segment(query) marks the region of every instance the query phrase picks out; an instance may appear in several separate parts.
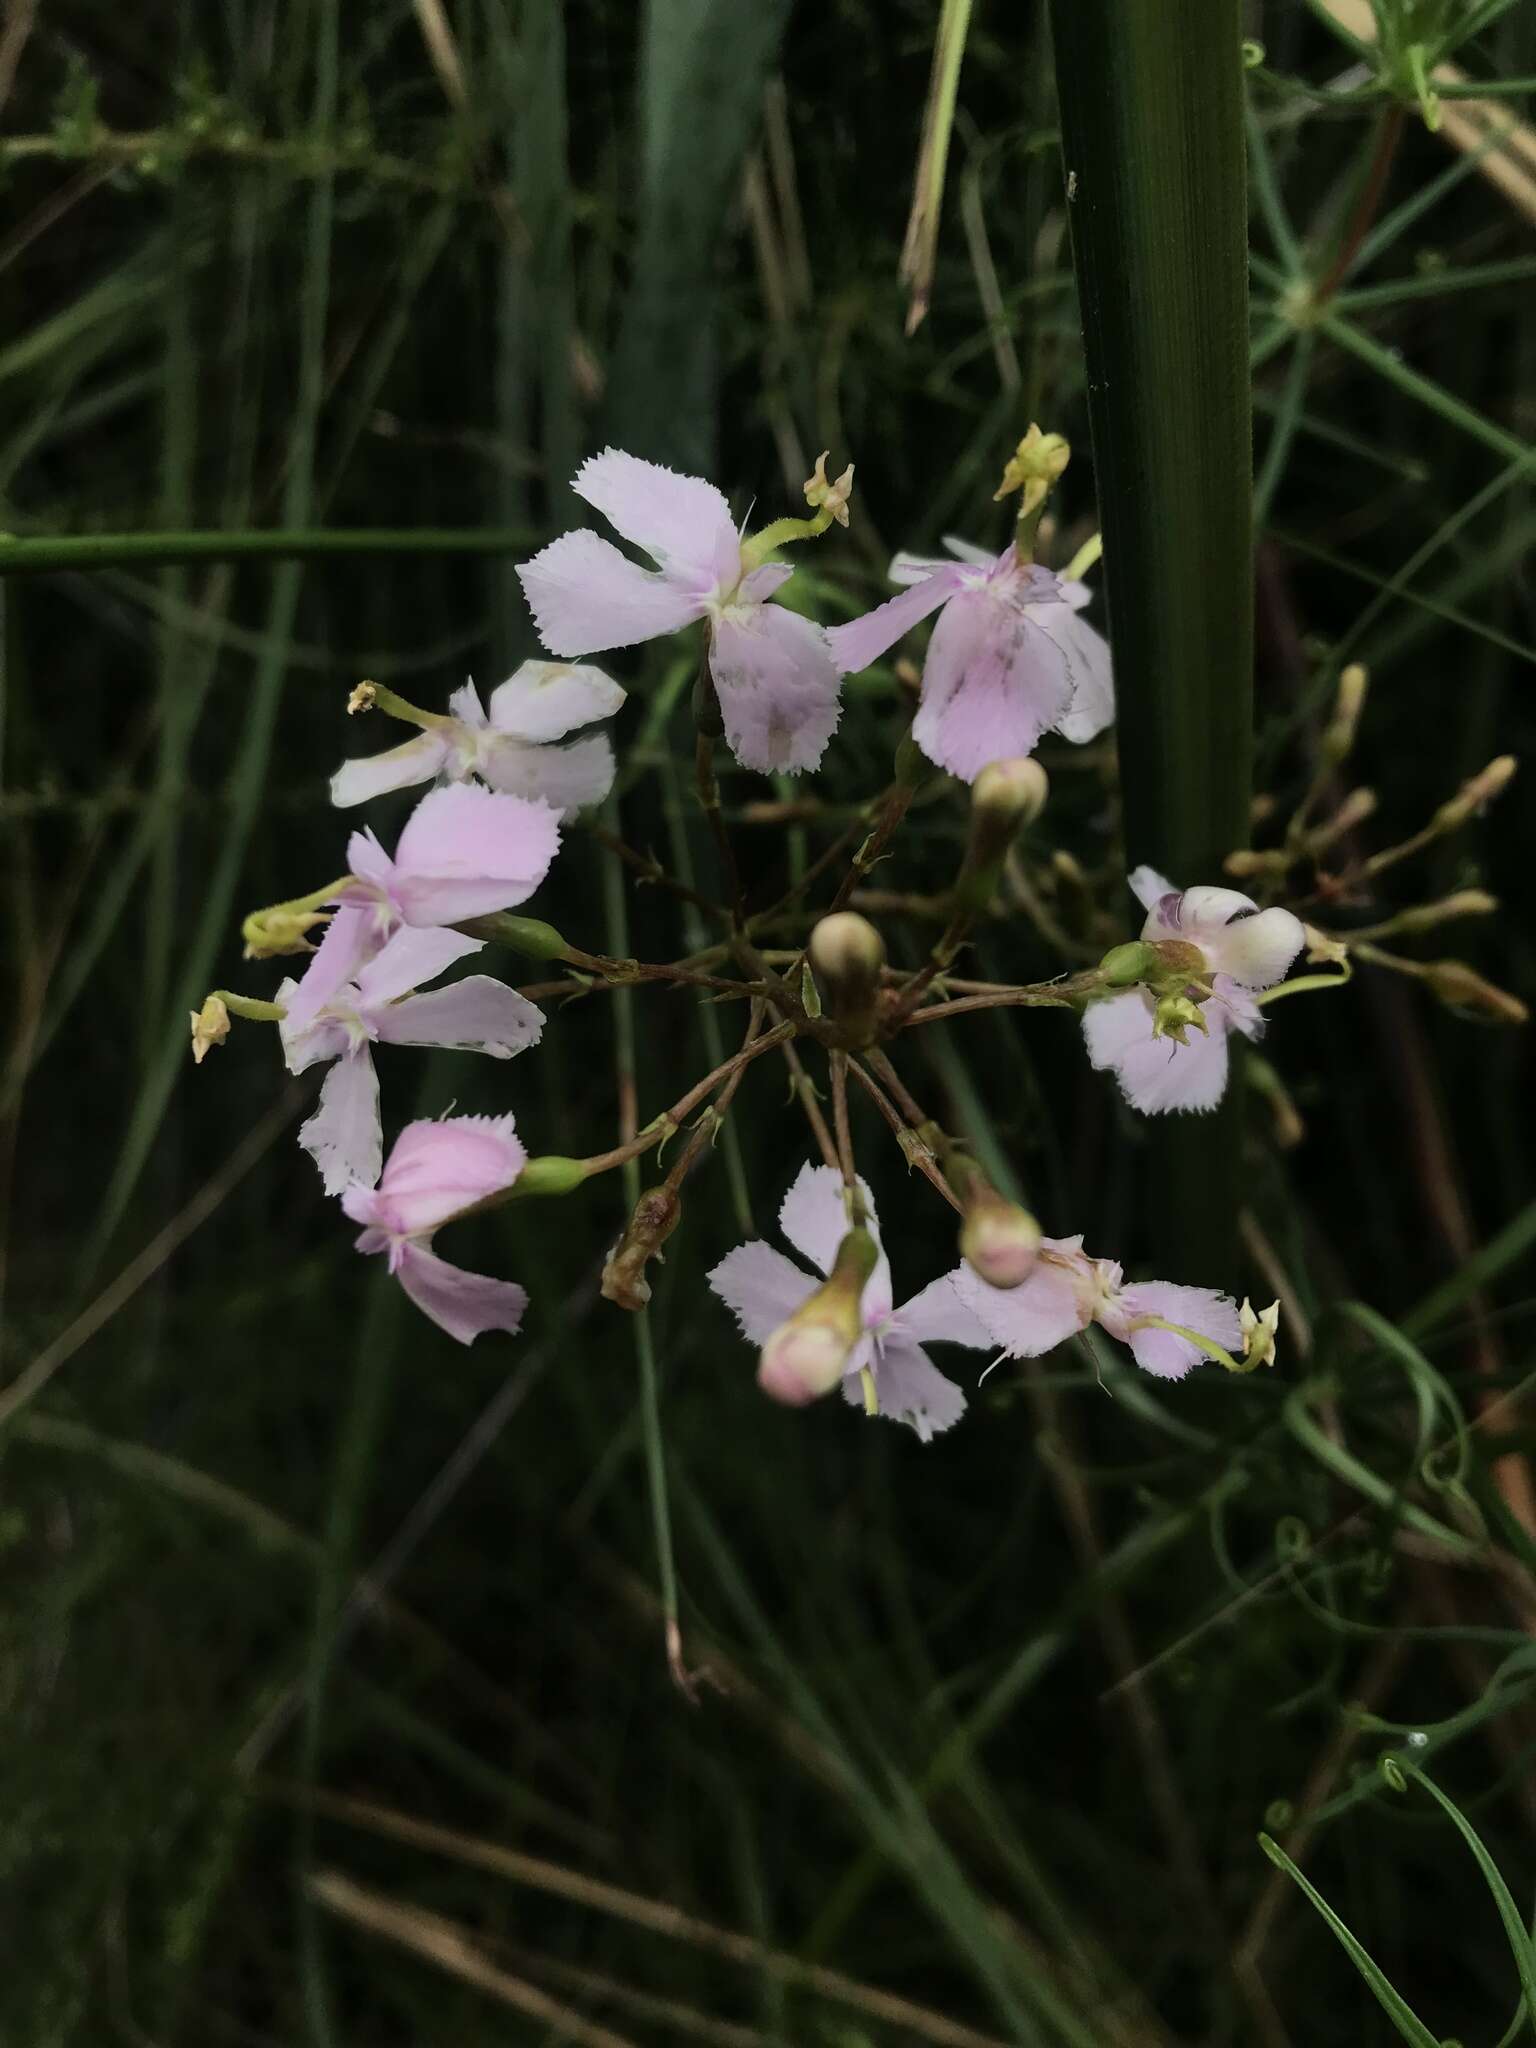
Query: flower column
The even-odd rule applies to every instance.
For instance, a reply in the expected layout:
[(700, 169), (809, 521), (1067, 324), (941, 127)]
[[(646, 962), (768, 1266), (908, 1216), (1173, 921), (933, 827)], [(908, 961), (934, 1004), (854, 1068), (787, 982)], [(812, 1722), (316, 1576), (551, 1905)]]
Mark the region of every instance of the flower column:
[[(1222, 856), (1247, 840), (1250, 791), (1252, 627), (1251, 435), (1247, 298), (1247, 215), (1240, 0), (1051, 0), (1072, 239), (1084, 330), (1092, 440), (1116, 670), (1128, 864), (1152, 863), (1181, 887), (1220, 878)], [(1218, 1116), (1157, 1131), (1156, 1210), (1187, 1267), (1194, 1259), (1207, 1279), (1230, 1278), (1239, 1146), (1236, 1091)]]

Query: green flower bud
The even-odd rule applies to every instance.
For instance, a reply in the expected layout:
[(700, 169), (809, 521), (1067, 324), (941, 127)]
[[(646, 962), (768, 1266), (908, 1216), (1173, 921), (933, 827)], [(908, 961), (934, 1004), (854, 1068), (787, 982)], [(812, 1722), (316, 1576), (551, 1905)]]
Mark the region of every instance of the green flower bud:
[(811, 932), (806, 953), (824, 997), (824, 1011), (847, 1030), (855, 1043), (866, 1043), (875, 1033), (881, 973), (886, 959), (884, 943), (874, 925), (857, 913), (844, 911), (822, 918)]

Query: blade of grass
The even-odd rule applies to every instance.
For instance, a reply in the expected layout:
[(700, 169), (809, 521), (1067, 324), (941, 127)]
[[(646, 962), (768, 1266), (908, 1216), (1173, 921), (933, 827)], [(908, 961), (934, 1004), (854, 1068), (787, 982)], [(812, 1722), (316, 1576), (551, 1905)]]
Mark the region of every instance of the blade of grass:
[[(1225, 853), (1247, 842), (1250, 785), (1253, 600), (1247, 207), (1240, 7), (1235, 0), (1196, 0), (1171, 36), (1161, 0), (1053, 0), (1052, 15), (1075, 263), (1081, 300), (1106, 590), (1119, 685), (1118, 723), (1128, 863), (1151, 862), (1183, 887), (1218, 874)], [(1181, 1279), (1230, 1278), (1236, 1255), (1236, 1090), (1221, 1113), (1156, 1135), (1157, 1225)]]
[(1441, 2039), (1421, 2021), (1392, 1985), (1364, 1947), (1287, 1854), (1268, 1834), (1261, 1833), (1257, 1839), (1266, 1856), (1293, 1880), (1327, 1924), (1401, 2037), (1417, 2048), (1442, 2048)]

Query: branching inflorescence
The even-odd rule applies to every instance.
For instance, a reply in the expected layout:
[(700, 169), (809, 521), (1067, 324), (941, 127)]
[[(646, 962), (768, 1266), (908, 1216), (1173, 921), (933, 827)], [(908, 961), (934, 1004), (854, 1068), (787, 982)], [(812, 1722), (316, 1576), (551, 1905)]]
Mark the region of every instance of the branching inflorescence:
[[(1458, 960), (1423, 963), (1382, 949), (1379, 940), (1494, 907), (1475, 889), (1345, 932), (1298, 916), (1366, 902), (1374, 877), (1463, 824), (1507, 782), (1513, 763), (1496, 761), (1406, 842), (1368, 856), (1355, 848), (1368, 793), (1335, 791), (1366, 696), (1363, 670), (1345, 669), (1315, 775), (1277, 849), (1234, 853), (1227, 866), (1262, 896), (1138, 866), (1129, 881), (1146, 914), (1140, 933), (1048, 982), (957, 981), (950, 970), (1007, 885), (1028, 906), (1014, 851), (1049, 799), (1034, 749), (1047, 730), (1084, 744), (1114, 719), (1109, 648), (1084, 618), (1096, 538), (1058, 574), (1035, 559), (1048, 497), (1069, 460), (1065, 441), (1032, 427), (1009, 462), (998, 497), (1020, 493), (1013, 542), (998, 556), (957, 541), (944, 561), (899, 554), (890, 568), (899, 593), (861, 618), (827, 630), (778, 600), (792, 572), (777, 551), (848, 521), (853, 469), (829, 481), (823, 458), (804, 488), (810, 512), (743, 535), (715, 487), (611, 449), (583, 465), (573, 486), (653, 568), (584, 528), (559, 537), (518, 571), (551, 661), (527, 662), (483, 704), (470, 684), (436, 714), (364, 682), (348, 703), (420, 728), (400, 747), (343, 765), (331, 784), (338, 807), (431, 781), (390, 854), (366, 828), (350, 836), (345, 875), (245, 919), (246, 957), (308, 956), (267, 1001), (216, 990), (191, 1021), (195, 1059), (227, 1037), (233, 1016), (276, 1023), (289, 1071), (327, 1066), (317, 1106), (299, 1134), (325, 1185), (421, 1311), (465, 1344), (489, 1329), (517, 1333), (529, 1300), (521, 1285), (457, 1269), (432, 1250), (434, 1234), (463, 1216), (515, 1200), (563, 1195), (689, 1131), (664, 1178), (643, 1193), (606, 1261), (603, 1294), (628, 1311), (648, 1302), (647, 1268), (679, 1223), (684, 1180), (701, 1163), (753, 1064), (783, 1060), (820, 1162), (805, 1164), (780, 1209), (780, 1230), (804, 1265), (763, 1241), (740, 1245), (708, 1277), (759, 1353), (758, 1382), (776, 1400), (798, 1406), (840, 1387), (856, 1407), (911, 1424), (924, 1439), (958, 1420), (966, 1398), (927, 1355), (933, 1343), (1031, 1358), (1095, 1322), (1152, 1375), (1178, 1379), (1204, 1358), (1240, 1372), (1274, 1359), (1277, 1316), (1202, 1287), (1125, 1279), (1119, 1264), (1042, 1228), (916, 1100), (891, 1054), (907, 1033), (1002, 1006), (1070, 1008), (1080, 1014), (1087, 1055), (1144, 1115), (1212, 1110), (1228, 1088), (1230, 1037), (1257, 1039), (1278, 996), (1340, 986), (1358, 959), (1414, 975), (1454, 1006), (1509, 1019), (1519, 1007)], [(611, 957), (574, 946), (553, 925), (519, 912), (544, 882), (569, 819), (608, 795), (616, 763), (605, 727), (625, 693), (583, 658), (703, 624), (705, 645), (694, 696), (696, 789), (716, 842), (723, 900), (718, 903), (621, 846), (629, 862), (719, 920), (720, 942), (670, 962)], [(546, 1001), (651, 983), (745, 1004), (741, 1045), (632, 1136), (596, 1156), (529, 1158), (508, 1114), (410, 1122), (386, 1155), (373, 1043), (449, 1047), (507, 1059), (539, 1044)], [(889, 783), (779, 903), (748, 908), (714, 771), (720, 739), (745, 769), (792, 774), (815, 769), (840, 718), (842, 683), (935, 613), (914, 717)], [(970, 786), (967, 846), (950, 890), (922, 904), (939, 930), (922, 964), (904, 972), (889, 964), (866, 880), (939, 770)], [(853, 1158), (849, 1085), (871, 1098), (906, 1159), (958, 1216), (958, 1265), (898, 1307), (873, 1200)], [(561, 967), (562, 977), (519, 991), (482, 972), (440, 985), (448, 970), (494, 946)], [(826, 1061), (825, 1098), (802, 1055)], [(818, 884), (831, 890), (823, 911), (805, 907)], [(1286, 978), (1304, 950), (1314, 970)]]

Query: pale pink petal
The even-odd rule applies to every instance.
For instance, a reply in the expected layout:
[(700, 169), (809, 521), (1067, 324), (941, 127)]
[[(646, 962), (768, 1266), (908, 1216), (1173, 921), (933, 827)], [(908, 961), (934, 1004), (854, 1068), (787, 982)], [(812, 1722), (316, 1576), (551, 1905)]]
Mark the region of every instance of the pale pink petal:
[[(804, 1164), (784, 1199), (779, 1214), (779, 1227), (789, 1243), (823, 1274), (829, 1273), (840, 1243), (850, 1228), (841, 1175), (829, 1166)], [(864, 1200), (870, 1228), (878, 1240), (878, 1220), (870, 1190), (862, 1178), (857, 1182)]]
[(961, 1267), (954, 1276), (956, 1289), (995, 1343), (1012, 1357), (1042, 1355), (1083, 1327), (1085, 1317), (1070, 1273), (1042, 1260), (1022, 1286), (1008, 1290), (993, 1288), (976, 1276), (969, 1267)]
[(302, 978), (286, 1001), (285, 1035), (297, 1035), (313, 1024), (320, 1010), (333, 999), (344, 985), (352, 981), (380, 948), (382, 941), (372, 907), (345, 905), (333, 914)]
[(315, 1113), (300, 1127), (299, 1142), (320, 1169), (326, 1194), (335, 1195), (358, 1183), (369, 1188), (378, 1178), (382, 1156), (382, 1134), (377, 1077), (366, 1044), (336, 1059), (324, 1081)]
[(543, 644), (558, 656), (571, 657), (628, 646), (669, 634), (703, 616), (705, 593), (694, 593), (629, 560), (619, 549), (588, 530), (580, 528), (555, 540), (517, 571)]
[[(967, 1407), (965, 1393), (935, 1367), (920, 1346), (896, 1336), (878, 1347), (872, 1364), (879, 1414), (912, 1427), (924, 1443), (957, 1422)], [(863, 1381), (857, 1369), (842, 1381), (844, 1397), (852, 1406), (864, 1406)]]
[(406, 1126), (395, 1142), (381, 1178), (366, 1206), (345, 1205), (353, 1220), (379, 1227), (395, 1237), (424, 1236), (465, 1208), (512, 1185), (526, 1162), (526, 1151), (515, 1134), (512, 1116), (496, 1118), (475, 1116), (416, 1121)]
[(399, 836), (391, 894), (405, 920), (412, 925), (445, 924), (506, 909), (525, 900), (543, 880), (559, 844), (559, 822), (556, 813), (543, 804), (461, 783), (435, 790), (422, 800)]
[(932, 574), (854, 620), (830, 629), (827, 635), (839, 671), (852, 674), (864, 669), (890, 649), (903, 635), (963, 589), (968, 581), (968, 572), (955, 564), (936, 564)]
[(930, 759), (970, 782), (992, 761), (1029, 755), (1043, 734), (1067, 712), (1073, 694), (1063, 655), (1054, 642), (1032, 624), (1026, 610), (989, 588), (962, 592), (946, 608), (934, 630), (926, 658), (920, 706), (912, 736)]
[(496, 731), (516, 739), (541, 743), (560, 739), (579, 728), (613, 716), (625, 702), (625, 692), (598, 668), (590, 665), (528, 660), (490, 696), (489, 723)]
[(604, 516), (622, 536), (647, 551), (672, 578), (706, 594), (719, 584), (733, 584), (740, 573), (740, 542), (726, 499), (713, 485), (610, 447), (584, 464), (573, 481), (573, 489)]
[(1306, 942), (1303, 924), (1293, 913), (1278, 906), (1234, 919), (1216, 931), (1202, 933), (1200, 942), (1214, 968), (1234, 981), (1250, 988), (1264, 988), (1280, 981)]
[(1267, 1023), (1265, 1015), (1251, 993), (1237, 982), (1219, 974), (1213, 977), (1213, 1004), (1206, 1007), (1220, 1006), (1230, 1027), (1254, 1042), (1264, 1034)]
[(487, 723), (487, 715), (474, 682), (469, 681), (451, 694), (449, 701), (449, 712), (473, 733), (483, 730)]
[(400, 928), (355, 977), (361, 1010), (375, 1009), (430, 982), (459, 961), (482, 950), (484, 942), (448, 928)]
[(1201, 1333), (1237, 1356), (1242, 1350), (1242, 1335), (1237, 1307), (1227, 1296), (1210, 1289), (1155, 1281), (1134, 1284), (1120, 1291), (1112, 1311), (1101, 1318), (1110, 1333), (1128, 1343), (1139, 1366), (1158, 1377), (1179, 1379), (1193, 1366), (1208, 1359), (1197, 1346), (1171, 1332), (1150, 1328), (1135, 1331), (1128, 1327), (1140, 1315), (1151, 1314)]
[(1109, 646), (1092, 626), (1077, 618), (1069, 603), (1034, 606), (1031, 611), (1033, 622), (1053, 640), (1063, 656), (1072, 690), (1070, 705), (1055, 727), (1071, 743), (1084, 744), (1112, 723), (1116, 712)]
[(990, 572), (997, 570), (1001, 565), (1004, 558), (988, 550), (957, 536), (945, 535), (942, 542), (951, 557), (968, 566), (984, 568)]
[(497, 1329), (516, 1336), (529, 1300), (522, 1286), (457, 1268), (419, 1245), (405, 1245), (394, 1270), (406, 1295), (420, 1310), (458, 1341), (467, 1345), (479, 1335)]
[(1082, 1023), (1091, 1064), (1098, 1069), (1112, 1068), (1128, 1101), (1146, 1115), (1175, 1111), (1206, 1111), (1215, 1107), (1225, 1091), (1228, 1073), (1228, 1009), (1214, 1000), (1203, 1006), (1208, 1028), (1206, 1036), (1191, 1028), (1187, 1044), (1152, 1036), (1153, 1007), (1137, 990), (1089, 1005)]
[(840, 677), (822, 628), (776, 603), (728, 609), (714, 621), (709, 656), (728, 743), (740, 764), (764, 772), (801, 770), (816, 766), (838, 721)]
[(376, 755), (346, 761), (330, 778), (331, 802), (338, 807), (350, 807), (379, 795), (431, 780), (441, 772), (452, 750), (450, 741), (439, 731), (430, 731)]
[(759, 1345), (815, 1291), (819, 1281), (765, 1242), (753, 1241), (735, 1248), (707, 1276), (709, 1286), (734, 1313), (744, 1337)]
[(476, 974), (444, 988), (406, 997), (371, 1013), (369, 1020), (380, 1042), (480, 1051), (504, 1059), (537, 1043), (546, 1020), (538, 1007), (500, 981)]
[(895, 1328), (900, 1335), (916, 1343), (948, 1341), (976, 1348), (987, 1348), (993, 1341), (989, 1332), (959, 1292), (956, 1273), (949, 1273), (929, 1284), (895, 1313)]
[[(953, 570), (954, 561), (944, 557), (927, 557), (901, 550), (892, 558), (887, 571), (888, 580), (901, 588), (922, 583), (938, 573)], [(985, 558), (989, 566), (992, 558)]]
[(348, 867), (351, 874), (374, 890), (386, 892), (393, 877), (393, 863), (370, 826), (349, 835), (347, 850)]
[(1153, 912), (1162, 898), (1175, 893), (1172, 883), (1156, 869), (1148, 865), (1141, 865), (1132, 871), (1128, 878), (1129, 885), (1145, 911)]
[(786, 563), (768, 562), (749, 572), (740, 580), (735, 601), (739, 603), (764, 603), (789, 581), (794, 573), (793, 565)]
[(345, 1024), (323, 1013), (296, 1028), (293, 1022), (292, 1007), (299, 985), (286, 977), (277, 988), (276, 1000), (288, 1012), (279, 1021), (279, 1036), (288, 1073), (301, 1074), (317, 1063), (336, 1059), (348, 1050), (352, 1040)]
[(615, 768), (614, 751), (606, 735), (597, 734), (562, 745), (536, 745), (501, 736), (482, 743), (477, 770), (490, 787), (503, 793), (541, 800), (562, 815), (600, 802), (611, 789)]
[(1061, 600), (1067, 604), (1074, 612), (1080, 611), (1088, 606), (1093, 600), (1094, 593), (1089, 586), (1078, 580), (1059, 579), (1058, 583)]

